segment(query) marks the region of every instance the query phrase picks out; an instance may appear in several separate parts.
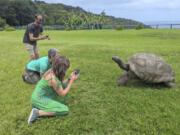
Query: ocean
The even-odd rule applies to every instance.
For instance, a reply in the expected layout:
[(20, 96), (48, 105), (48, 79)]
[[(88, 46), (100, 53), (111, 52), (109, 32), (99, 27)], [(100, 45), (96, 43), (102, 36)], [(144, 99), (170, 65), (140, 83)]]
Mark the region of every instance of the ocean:
[(158, 29), (170, 29), (172, 27), (174, 29), (180, 29), (180, 21), (144, 21), (143, 23), (147, 25), (149, 25), (153, 28), (157, 28), (158, 26)]

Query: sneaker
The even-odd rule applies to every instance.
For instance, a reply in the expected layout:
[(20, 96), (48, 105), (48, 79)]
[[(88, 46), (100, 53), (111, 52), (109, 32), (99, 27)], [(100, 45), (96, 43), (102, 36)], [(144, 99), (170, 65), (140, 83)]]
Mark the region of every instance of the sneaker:
[(33, 108), (28, 119), (28, 124), (31, 125), (37, 118), (38, 120), (39, 114), (39, 110), (35, 108)]
[(26, 82), (26, 78), (25, 80), (26, 75), (24, 73), (22, 76), (24, 82)]

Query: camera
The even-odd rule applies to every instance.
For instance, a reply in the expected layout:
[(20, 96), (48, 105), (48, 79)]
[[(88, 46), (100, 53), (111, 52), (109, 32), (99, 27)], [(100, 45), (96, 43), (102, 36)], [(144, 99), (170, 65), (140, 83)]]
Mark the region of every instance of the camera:
[(75, 75), (79, 74), (80, 70), (81, 69), (76, 69), (75, 74)]

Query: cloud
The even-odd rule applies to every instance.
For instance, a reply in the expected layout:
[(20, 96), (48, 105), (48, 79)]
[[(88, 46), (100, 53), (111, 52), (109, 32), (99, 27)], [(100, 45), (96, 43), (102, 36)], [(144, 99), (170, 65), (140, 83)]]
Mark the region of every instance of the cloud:
[(135, 6), (141, 8), (145, 6), (145, 7), (154, 8), (154, 7), (159, 8), (180, 8), (180, 4), (179, 0), (98, 0), (94, 1), (90, 0), (45, 0), (46, 2), (53, 3), (63, 3), (68, 5), (81, 6), (86, 6), (90, 7), (103, 8), (100, 6), (107, 7), (111, 7), (118, 6), (120, 7), (125, 6), (130, 7)]
[(134, 6), (140, 8), (147, 8), (151, 9), (158, 8), (163, 9), (161, 8), (168, 9), (173, 9), (180, 8), (180, 4), (179, 0), (170, 0), (172, 1), (168, 0), (139, 0), (135, 1), (129, 4), (131, 5), (128, 6)]
[(180, 4), (179, 0), (93, 0), (95, 1), (89, 0), (45, 0), (46, 2), (51, 3), (62, 3), (68, 5), (77, 6), (81, 7), (87, 11), (90, 11), (96, 13), (101, 13), (104, 9), (107, 15), (112, 15), (117, 17), (121, 17), (139, 20), (140, 21), (156, 19), (171, 19), (180, 20), (180, 15), (178, 14), (180, 11)]

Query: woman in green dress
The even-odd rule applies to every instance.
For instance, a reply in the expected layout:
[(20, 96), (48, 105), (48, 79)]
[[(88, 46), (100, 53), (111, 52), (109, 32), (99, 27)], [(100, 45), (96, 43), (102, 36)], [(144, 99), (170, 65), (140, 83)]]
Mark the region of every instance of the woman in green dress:
[(65, 80), (64, 81), (65, 74), (70, 65), (70, 63), (68, 59), (64, 56), (56, 56), (54, 60), (52, 65), (53, 65), (51, 69), (50, 69), (44, 74), (42, 78), (38, 83), (31, 97), (31, 103), (33, 107), (28, 120), (28, 124), (32, 124), (38, 117), (45, 116), (52, 116), (63, 115), (68, 114), (69, 111), (67, 106), (65, 105), (64, 105), (67, 99), (67, 94), (75, 80), (77, 80), (78, 76), (73, 71), (71, 74), (69, 79)]

